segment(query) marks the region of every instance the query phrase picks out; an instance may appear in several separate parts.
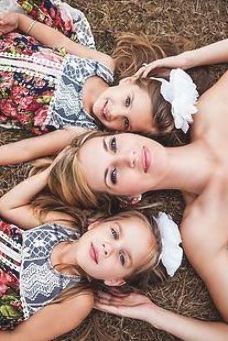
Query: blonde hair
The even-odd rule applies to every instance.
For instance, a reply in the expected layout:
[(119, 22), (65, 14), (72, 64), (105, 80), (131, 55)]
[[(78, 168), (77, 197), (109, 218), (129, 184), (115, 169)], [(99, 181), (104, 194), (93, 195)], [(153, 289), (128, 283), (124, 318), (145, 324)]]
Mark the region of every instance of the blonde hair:
[[(155, 237), (156, 243), (152, 245), (151, 249), (144, 261), (144, 263), (134, 270), (125, 280), (130, 284), (139, 284), (144, 287), (147, 286), (148, 278), (154, 275), (161, 279), (161, 275), (157, 270), (160, 258), (160, 254), (162, 249), (161, 239), (157, 224), (152, 215), (151, 212), (147, 215), (145, 215), (135, 210), (130, 210), (122, 212), (110, 217), (103, 217), (98, 220), (103, 221), (112, 221), (118, 219), (123, 219), (125, 220), (132, 217), (136, 217), (143, 221), (147, 227)], [(90, 288), (95, 290), (100, 287), (103, 287), (104, 285), (100, 280), (92, 279), (89, 281), (85, 273), (84, 273), (81, 281), (77, 287), (64, 290), (59, 297), (57, 297), (53, 303), (59, 303), (65, 300), (77, 295), (84, 294), (84, 290), (88, 290)], [(76, 271), (81, 270), (72, 265), (62, 265), (57, 265), (58, 269), (71, 270)]]
[[(180, 52), (177, 42), (173, 43), (167, 41), (162, 43), (162, 47), (161, 45), (150, 41), (149, 37), (145, 35), (138, 35), (131, 33), (122, 33), (117, 39), (117, 43), (112, 55), (115, 62), (115, 68), (116, 74), (119, 79), (125, 78), (134, 75), (137, 70), (145, 63), (149, 63), (157, 59), (163, 58), (169, 55), (174, 55)], [(163, 97), (160, 92), (161, 82), (147, 78), (139, 78), (134, 82), (137, 85), (149, 94), (151, 101), (151, 112), (154, 123), (159, 132), (155, 135), (165, 135), (176, 130), (173, 117), (171, 113), (171, 105)], [(210, 87), (211, 83), (211, 80), (206, 69), (197, 67), (189, 72), (197, 86), (197, 88), (200, 94)], [(157, 70), (151, 72), (153, 76), (169, 79), (169, 70), (160, 72)]]
[(159, 263), (162, 246), (160, 233), (156, 222), (150, 210), (145, 214), (142, 213), (136, 210), (128, 210), (118, 213), (117, 215), (104, 219), (107, 221), (112, 221), (117, 219), (115, 218), (122, 219), (127, 219), (133, 217), (133, 216), (138, 218), (144, 222), (146, 226), (150, 229), (154, 236), (156, 241), (156, 244), (152, 246), (150, 251), (146, 258), (145, 257), (144, 263), (134, 270), (132, 274), (125, 279), (131, 281), (138, 275), (141, 274), (145, 275), (144, 274), (146, 273), (156, 269)]
[[(118, 197), (114, 197), (102, 192), (97, 193), (90, 189), (86, 179), (86, 175), (84, 173), (78, 160), (79, 153), (81, 148), (85, 143), (93, 138), (108, 135), (108, 133), (94, 131), (90, 131), (77, 137), (73, 140), (71, 145), (53, 167), (49, 176), (47, 188), (36, 196), (32, 203), (35, 208), (48, 211), (57, 206), (62, 207), (62, 206), (83, 209), (98, 208), (102, 211), (106, 211), (111, 213), (111, 208), (116, 206), (118, 201)], [(33, 174), (46, 168), (51, 164), (52, 160), (40, 160), (39, 163), (34, 165)]]
[(114, 59), (116, 76), (120, 79), (128, 77), (134, 75), (137, 70), (145, 63), (149, 63), (154, 60), (162, 58), (167, 56), (167, 55), (163, 48), (159, 45), (150, 41), (148, 36), (144, 35), (138, 35), (131, 33), (122, 33), (116, 40), (116, 46), (112, 54), (112, 58)]

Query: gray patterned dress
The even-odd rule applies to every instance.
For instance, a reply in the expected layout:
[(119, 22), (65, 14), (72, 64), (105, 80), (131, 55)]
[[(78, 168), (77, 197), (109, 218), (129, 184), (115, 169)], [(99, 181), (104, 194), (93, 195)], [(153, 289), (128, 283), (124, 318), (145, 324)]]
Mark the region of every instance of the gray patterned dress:
[(57, 244), (63, 241), (76, 241), (80, 236), (76, 229), (64, 227), (58, 224), (46, 224), (29, 230), (23, 231), (14, 225), (0, 221), (0, 329), (7, 329), (15, 327), (16, 324), (30, 317), (39, 310), (51, 302), (61, 294), (62, 290), (77, 286), (81, 280), (81, 276), (63, 274), (59, 272), (52, 266), (50, 257), (53, 249)]
[[(37, 135), (45, 133), (54, 129), (60, 129), (67, 126), (76, 126), (89, 129), (99, 129), (99, 124), (94, 117), (83, 108), (83, 87), (85, 82), (89, 77), (96, 76), (100, 77), (111, 86), (113, 82), (113, 72), (97, 61), (70, 55), (62, 56), (58, 52), (45, 47), (33, 38), (14, 32), (0, 37), (0, 125), (6, 128), (23, 128)], [(87, 20), (82, 12), (60, 1), (40, 1), (40, 9), (32, 1), (33, 7), (29, 14), (39, 16), (41, 12), (44, 18), (44, 22), (56, 27), (70, 37), (91, 48), (95, 48), (94, 40)], [(18, 4), (26, 8), (27, 2), (18, 0)], [(15, 2), (16, 0), (9, 0)]]

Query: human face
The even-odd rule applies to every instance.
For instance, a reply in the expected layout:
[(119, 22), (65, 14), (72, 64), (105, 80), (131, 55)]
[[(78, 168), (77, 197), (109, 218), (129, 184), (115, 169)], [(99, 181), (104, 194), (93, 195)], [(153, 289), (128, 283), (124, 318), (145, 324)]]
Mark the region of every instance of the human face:
[[(102, 280), (108, 285), (119, 285), (123, 284), (124, 279), (133, 273), (137, 269), (143, 266), (146, 260), (157, 243), (150, 227), (147, 222), (137, 216), (133, 215), (128, 218), (117, 218), (114, 220), (106, 220), (96, 222), (90, 225), (87, 232), (79, 239), (77, 247), (77, 263), (88, 275), (94, 278)], [(140, 239), (140, 247), (138, 247), (138, 242)]]
[(128, 78), (119, 83), (119, 85), (107, 88), (98, 98), (93, 105), (93, 113), (97, 118), (107, 129), (116, 131), (149, 132), (156, 132), (157, 130), (153, 122), (151, 100), (148, 93), (133, 82), (132, 78)]
[(156, 189), (160, 182), (167, 172), (167, 153), (165, 148), (161, 145), (153, 140), (136, 134), (125, 133), (121, 134), (100, 137), (96, 137), (86, 142), (82, 147), (79, 154), (79, 161), (85, 175), (87, 183), (92, 190), (96, 192), (103, 192), (118, 195), (132, 196), (141, 194), (150, 190)]

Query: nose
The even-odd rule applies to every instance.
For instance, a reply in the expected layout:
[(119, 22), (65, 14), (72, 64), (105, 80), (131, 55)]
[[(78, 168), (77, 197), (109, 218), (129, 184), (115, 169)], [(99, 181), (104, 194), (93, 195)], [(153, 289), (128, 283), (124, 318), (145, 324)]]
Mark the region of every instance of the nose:
[(109, 122), (110, 122), (117, 121), (115, 122), (121, 121), (121, 116), (118, 109), (113, 109), (109, 112), (108, 117)]
[(136, 165), (136, 153), (133, 151), (127, 151), (119, 155), (118, 160), (119, 165), (128, 166), (126, 167), (134, 168)]
[(110, 256), (111, 252), (112, 254), (113, 248), (111, 244), (106, 242), (107, 243), (103, 243), (102, 245), (105, 258), (106, 257)]

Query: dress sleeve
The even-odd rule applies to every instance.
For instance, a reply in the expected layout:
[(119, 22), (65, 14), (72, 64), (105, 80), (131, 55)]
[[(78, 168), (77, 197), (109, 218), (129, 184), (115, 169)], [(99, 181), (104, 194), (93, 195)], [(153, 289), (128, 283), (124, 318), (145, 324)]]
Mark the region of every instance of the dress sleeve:
[(86, 18), (83, 12), (77, 9), (72, 7), (66, 3), (60, 0), (42, 0), (37, 4), (35, 0), (30, 0), (29, 2), (26, 0), (2, 0), (21, 7), (19, 8), (23, 9), (24, 13), (32, 17), (32, 18), (49, 26), (57, 29), (65, 35), (72, 40), (77, 42), (90, 48), (95, 49), (95, 44), (94, 39), (89, 23)]
[(7, 11), (14, 12), (20, 12), (24, 13), (23, 12), (22, 8), (18, 5), (16, 0), (1, 0), (0, 3), (0, 13), (5, 12), (9, 12)]

